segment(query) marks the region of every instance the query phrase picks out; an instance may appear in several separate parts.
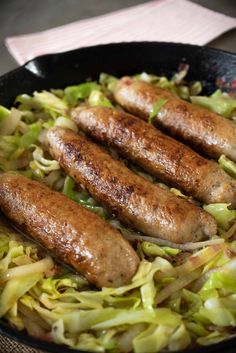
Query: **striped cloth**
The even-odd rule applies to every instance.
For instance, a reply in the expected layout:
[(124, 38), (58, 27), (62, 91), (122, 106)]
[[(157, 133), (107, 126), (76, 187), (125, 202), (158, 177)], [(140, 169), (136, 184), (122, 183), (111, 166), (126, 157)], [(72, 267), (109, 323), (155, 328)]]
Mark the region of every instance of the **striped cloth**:
[(213, 11), (186, 0), (156, 0), (150, 2), (89, 19), (79, 21), (66, 25), (37, 33), (12, 37), (6, 39), (6, 44), (10, 52), (19, 64), (23, 64), (27, 61), (39, 55), (51, 53), (61, 52), (81, 47), (114, 42), (131, 41), (168, 41), (204, 45), (230, 29), (236, 28), (236, 19)]

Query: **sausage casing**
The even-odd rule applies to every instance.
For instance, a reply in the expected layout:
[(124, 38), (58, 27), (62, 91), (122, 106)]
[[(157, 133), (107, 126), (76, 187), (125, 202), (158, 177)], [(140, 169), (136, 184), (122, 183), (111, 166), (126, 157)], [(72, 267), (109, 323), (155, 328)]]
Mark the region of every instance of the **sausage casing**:
[(182, 100), (169, 91), (141, 81), (133, 80), (129, 77), (125, 77), (118, 82), (115, 88), (114, 95), (117, 102), (129, 112), (140, 117), (145, 120), (147, 120), (156, 102), (163, 98), (166, 102), (160, 109), (153, 120), (154, 124), (159, 128), (167, 132), (171, 135), (183, 141), (197, 150), (211, 157), (216, 158), (223, 154), (236, 161), (236, 124), (229, 120), (205, 109)]
[(231, 203), (232, 206), (236, 206), (236, 181), (220, 168), (216, 162), (205, 159), (185, 145), (166, 135), (133, 115), (120, 111), (104, 107), (78, 107), (72, 111), (72, 118), (80, 128), (98, 141), (113, 147), (122, 155), (138, 164), (150, 173), (170, 185), (175, 187), (205, 203)]
[(120, 286), (128, 282), (135, 273), (139, 264), (139, 260), (135, 252), (129, 243), (121, 236), (120, 232), (112, 227), (97, 215), (85, 209), (65, 196), (52, 190), (40, 183), (18, 175), (2, 174), (0, 177), (0, 208), (13, 223), (31, 237), (42, 244), (64, 262), (70, 265), (80, 273), (84, 275), (90, 282), (98, 287), (110, 286), (115, 287)]
[(85, 186), (89, 193), (102, 203), (116, 215), (123, 222), (149, 235), (163, 238), (178, 243), (183, 243), (189, 241), (195, 241), (216, 233), (216, 225), (214, 219), (204, 211), (195, 205), (187, 201), (177, 197), (169, 191), (164, 190), (132, 172), (121, 162), (113, 159), (106, 151), (83, 136), (75, 133), (71, 130), (59, 127), (54, 127), (48, 130), (47, 136), (49, 151), (54, 158), (59, 161), (64, 170), (78, 182)]

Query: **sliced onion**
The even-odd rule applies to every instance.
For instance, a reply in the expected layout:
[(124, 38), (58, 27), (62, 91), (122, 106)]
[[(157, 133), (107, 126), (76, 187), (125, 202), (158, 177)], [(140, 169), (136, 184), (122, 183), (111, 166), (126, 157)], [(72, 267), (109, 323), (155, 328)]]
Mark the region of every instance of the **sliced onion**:
[(217, 238), (205, 241), (199, 242), (190, 242), (183, 244), (179, 244), (168, 241), (163, 239), (146, 236), (131, 232), (124, 229), (121, 229), (122, 233), (127, 240), (131, 241), (135, 241), (135, 240), (151, 242), (161, 246), (165, 246), (178, 249), (185, 251), (189, 251), (199, 249), (208, 246), (217, 244), (221, 244), (225, 242), (225, 240), (221, 238)]
[(146, 324), (140, 324), (142, 323), (132, 326), (121, 334), (118, 339), (120, 351), (124, 353), (127, 353), (132, 351), (133, 350), (133, 346), (132, 342), (134, 338), (144, 330), (147, 326)]
[(168, 285), (157, 294), (155, 302), (155, 306), (159, 304), (175, 293), (181, 289), (185, 287), (192, 282), (198, 278), (201, 274), (201, 270), (198, 269), (193, 272), (189, 273), (188, 273), (178, 278), (174, 281)]
[(26, 317), (28, 317), (28, 319), (33, 321), (37, 323), (39, 325), (47, 330), (50, 330), (50, 325), (41, 317), (39, 315), (36, 311), (33, 311), (26, 306), (21, 302), (19, 300), (18, 307), (19, 311)]
[(29, 129), (28, 126), (25, 122), (21, 121), (20, 120), (18, 126), (18, 130), (21, 134), (25, 134)]
[(227, 240), (232, 237), (233, 237), (236, 232), (236, 222), (234, 222), (234, 223), (226, 232), (222, 234), (222, 237), (226, 240)]
[(192, 272), (210, 261), (224, 249), (224, 244), (216, 244), (209, 246), (192, 255), (182, 264), (180, 266), (174, 267), (172, 269), (165, 273), (157, 272), (155, 278), (162, 278), (163, 276), (167, 277), (178, 276)]
[(196, 280), (191, 288), (191, 291), (196, 293), (201, 289), (203, 285), (208, 279), (213, 272), (215, 272), (219, 271), (219, 267), (216, 267), (208, 271), (203, 274)]
[(22, 116), (22, 112), (14, 108), (12, 108), (9, 116), (6, 118), (1, 122), (0, 131), (0, 135), (9, 135), (13, 134), (17, 127), (20, 121)]
[(1, 281), (6, 281), (10, 280), (14, 278), (31, 275), (38, 273), (43, 273), (46, 271), (50, 270), (54, 265), (54, 263), (51, 257), (47, 257), (34, 263), (29, 264), (15, 267), (10, 269), (5, 272), (1, 278)]

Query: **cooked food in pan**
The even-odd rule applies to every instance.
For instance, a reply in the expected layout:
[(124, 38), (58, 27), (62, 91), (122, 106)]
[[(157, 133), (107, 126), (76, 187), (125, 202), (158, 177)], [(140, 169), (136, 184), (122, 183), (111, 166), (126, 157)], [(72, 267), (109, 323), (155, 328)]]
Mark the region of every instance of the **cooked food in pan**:
[(142, 232), (147, 235), (166, 239), (176, 243), (182, 243), (200, 240), (216, 234), (217, 228), (215, 221), (209, 214), (200, 208), (186, 200), (179, 198), (168, 190), (165, 190), (158, 186), (133, 173), (121, 162), (113, 159), (109, 154), (86, 138), (68, 129), (58, 126), (49, 129), (47, 136), (49, 151), (53, 158), (58, 161), (67, 174), (72, 177), (75, 181), (85, 186), (91, 195), (113, 213), (121, 222)]
[(67, 264), (71, 265), (74, 269), (87, 278), (90, 283), (100, 287), (118, 287), (127, 283), (134, 275), (138, 266), (139, 260), (137, 255), (131, 246), (121, 235), (119, 231), (114, 228), (97, 215), (85, 209), (61, 193), (52, 190), (41, 183), (31, 180), (20, 175), (2, 174), (0, 177), (0, 208), (14, 224), (29, 235), (35, 240), (42, 244), (62, 261)]
[(111, 108), (101, 107), (79, 107), (72, 111), (72, 117), (75, 122), (82, 130), (93, 138), (114, 148), (125, 158), (127, 158), (139, 165), (150, 174), (166, 183), (175, 187), (204, 203), (219, 203), (224, 202), (236, 207), (236, 180), (231, 177), (215, 162), (202, 157), (187, 146), (164, 134), (149, 124), (147, 124), (131, 114)]
[(170, 79), (145, 73), (121, 79), (102, 73), (98, 82), (86, 82), (65, 88), (19, 95), (11, 109), (0, 106), (0, 209), (7, 219), (0, 222), (0, 317), (11, 325), (36, 337), (85, 351), (135, 353), (167, 351), (174, 351), (219, 342), (235, 335), (236, 277), (236, 209), (235, 187), (236, 167), (234, 161), (235, 97), (219, 90), (210, 97), (201, 96), (201, 82), (189, 83), (184, 81), (185, 72), (180, 72)]

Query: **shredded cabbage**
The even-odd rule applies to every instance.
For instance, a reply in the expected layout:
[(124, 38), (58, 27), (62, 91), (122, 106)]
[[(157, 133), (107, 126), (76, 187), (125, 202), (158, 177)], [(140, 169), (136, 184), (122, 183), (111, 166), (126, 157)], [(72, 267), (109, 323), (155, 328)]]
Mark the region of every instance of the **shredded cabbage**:
[(67, 115), (67, 111), (68, 107), (66, 103), (61, 99), (52, 93), (45, 91), (41, 91), (43, 92), (34, 92), (34, 101), (40, 106), (54, 118), (61, 115), (63, 116)]
[[(235, 282), (236, 270), (235, 211), (227, 204), (215, 204), (202, 206), (217, 220), (219, 236), (215, 236), (211, 239), (195, 243), (175, 244), (161, 239), (148, 237), (125, 227), (70, 177), (62, 171), (57, 161), (51, 160), (45, 144), (45, 135), (49, 127), (56, 125), (65, 126), (77, 132), (78, 128), (70, 118), (70, 109), (77, 105), (105, 106), (112, 107), (111, 96), (118, 78), (103, 72), (99, 78), (99, 83), (93, 81), (49, 91), (35, 92), (32, 96), (25, 94), (19, 95), (15, 101), (15, 108), (10, 109), (0, 106), (0, 170), (23, 174), (28, 177), (38, 179), (52, 188), (61, 192), (82, 206), (96, 213), (122, 232), (125, 238), (132, 242), (141, 260), (138, 271), (129, 284), (116, 288), (104, 288), (97, 290), (89, 285), (86, 279), (57, 263), (36, 244), (27, 240), (4, 224), (0, 223), (0, 316), (19, 330), (25, 330), (31, 335), (77, 349), (94, 352), (133, 352), (137, 353), (182, 350), (196, 344), (204, 346), (222, 341), (235, 335), (236, 319), (236, 287)], [(229, 118), (235, 118), (235, 99), (218, 90), (210, 97), (196, 96), (203, 90), (200, 81), (189, 84), (185, 81), (188, 67), (181, 67), (178, 73), (169, 79), (144, 72), (132, 77), (169, 90), (184, 99), (192, 100)], [(163, 184), (137, 166), (125, 160), (127, 166), (136, 173), (181, 197), (189, 198), (176, 189)], [(219, 165), (229, 174), (236, 178), (236, 165), (225, 156), (220, 156)], [(160, 100), (153, 108), (150, 118), (150, 122), (166, 101)], [(118, 159), (120, 155), (110, 149), (110, 153)]]
[(33, 160), (31, 161), (29, 165), (32, 170), (37, 174), (35, 175), (40, 175), (41, 171), (42, 173), (49, 172), (55, 170), (59, 170), (60, 168), (60, 166), (58, 162), (54, 160), (51, 160), (44, 158), (43, 153), (43, 149), (38, 146), (34, 145), (30, 145), (35, 148), (32, 155), (33, 156)]
[(109, 100), (101, 91), (97, 90), (92, 90), (88, 98), (88, 101), (89, 105), (94, 106), (99, 106), (108, 107), (112, 108), (113, 106), (111, 102)]
[(236, 178), (236, 163), (235, 163), (225, 156), (223, 155), (221, 155), (218, 161), (219, 165), (227, 172), (232, 176), (235, 178)]
[(152, 243), (145, 241), (143, 241), (141, 246), (144, 252), (147, 256), (173, 256), (178, 254), (181, 250), (168, 247), (162, 247)]
[(202, 86), (201, 84), (198, 80), (191, 85), (186, 85), (184, 79), (187, 74), (188, 70), (188, 68), (183, 68), (170, 79), (164, 76), (158, 76), (144, 72), (140, 74), (134, 75), (133, 78), (155, 85), (161, 88), (166, 89), (176, 94), (183, 99), (189, 100), (191, 94), (192, 95), (198, 95), (202, 90)]
[[(10, 229), (3, 226), (0, 231), (4, 235), (0, 240), (1, 268), (1, 280), (7, 282), (0, 296), (0, 314), (20, 329), (26, 329), (29, 333), (35, 332), (43, 337), (48, 331), (55, 342), (68, 345), (73, 348), (90, 347), (91, 350), (104, 352), (122, 347), (125, 353), (126, 347), (137, 352), (145, 352), (150, 339), (150, 351), (156, 352), (164, 349), (184, 349), (191, 344), (193, 331), (197, 338), (202, 339), (211, 333), (208, 329), (209, 323), (219, 327), (234, 327), (236, 314), (236, 287), (234, 281), (236, 273), (236, 258), (225, 258), (223, 265), (217, 265), (217, 271), (212, 273), (205, 282), (199, 292), (191, 292), (191, 285), (187, 291), (184, 287), (200, 277), (204, 270), (204, 263), (211, 261), (213, 255), (217, 256), (217, 251), (224, 249), (229, 254), (230, 244), (226, 244), (214, 252), (210, 258), (207, 254), (212, 248), (207, 248), (194, 255), (196, 259), (202, 254), (203, 261), (199, 262), (198, 269), (191, 268), (190, 264), (197, 264), (189, 258), (180, 266), (178, 272), (174, 264), (174, 258), (178, 255), (177, 251), (168, 255), (165, 249), (160, 248), (158, 255), (153, 249), (147, 255), (155, 260), (142, 260), (138, 271), (130, 284), (117, 288), (104, 288), (100, 291), (91, 290), (86, 280), (79, 276), (68, 272), (63, 267), (57, 275), (53, 275), (57, 269), (53, 264), (51, 259), (40, 260), (38, 253), (38, 246), (22, 239)], [(218, 294), (219, 300), (215, 302), (206, 294), (213, 290), (224, 291)], [(184, 312), (179, 310), (176, 300), (185, 304)], [(155, 304), (165, 299), (164, 307)], [(33, 316), (33, 326), (27, 327)], [(71, 192), (71, 184), (67, 191)], [(219, 257), (217, 263), (222, 263)]]
[(97, 214), (101, 217), (103, 218), (107, 218), (107, 213), (104, 208), (98, 205), (96, 201), (85, 192), (84, 191), (78, 192), (74, 190), (75, 184), (74, 180), (71, 177), (67, 176), (64, 181), (63, 194), (67, 196), (78, 203), (82, 206)]
[(231, 210), (227, 208), (231, 205), (229, 204), (220, 203), (216, 203), (214, 204), (204, 205), (203, 207), (205, 211), (206, 211), (212, 215), (215, 219), (217, 222), (218, 226), (224, 230), (228, 230), (231, 221), (232, 222), (236, 217), (236, 210)]
[(22, 113), (18, 110), (14, 108), (11, 109), (11, 111), (8, 110), (2, 106), (0, 106), (0, 135), (4, 136), (9, 135), (10, 135), (15, 132), (16, 129), (21, 119), (22, 115)]
[(156, 102), (155, 102), (152, 108), (149, 116), (148, 123), (151, 124), (153, 119), (154, 118), (155, 118), (158, 113), (163, 106), (167, 103), (167, 100), (163, 99), (160, 99)]
[(57, 118), (54, 125), (56, 126), (60, 126), (68, 128), (74, 131), (74, 132), (78, 132), (78, 130), (77, 126), (71, 119), (61, 116)]
[(226, 118), (231, 118), (235, 115), (236, 105), (236, 99), (230, 97), (227, 93), (223, 93), (219, 90), (217, 90), (211, 97), (197, 96), (191, 96), (190, 99), (193, 104), (199, 105), (210, 110), (223, 116)]
[(99, 77), (99, 83), (104, 87), (108, 89), (108, 91), (113, 91), (116, 84), (118, 80), (119, 79), (114, 76), (106, 73), (101, 73)]
[(10, 113), (10, 110), (5, 107), (1, 105), (0, 106), (0, 123), (2, 123), (5, 119), (9, 117)]
[(65, 100), (69, 105), (74, 106), (78, 103), (79, 100), (84, 100), (84, 99), (89, 97), (89, 96), (93, 90), (99, 90), (100, 88), (100, 86), (95, 82), (88, 82), (77, 85), (71, 86), (66, 87), (64, 91), (65, 96), (64, 97)]

